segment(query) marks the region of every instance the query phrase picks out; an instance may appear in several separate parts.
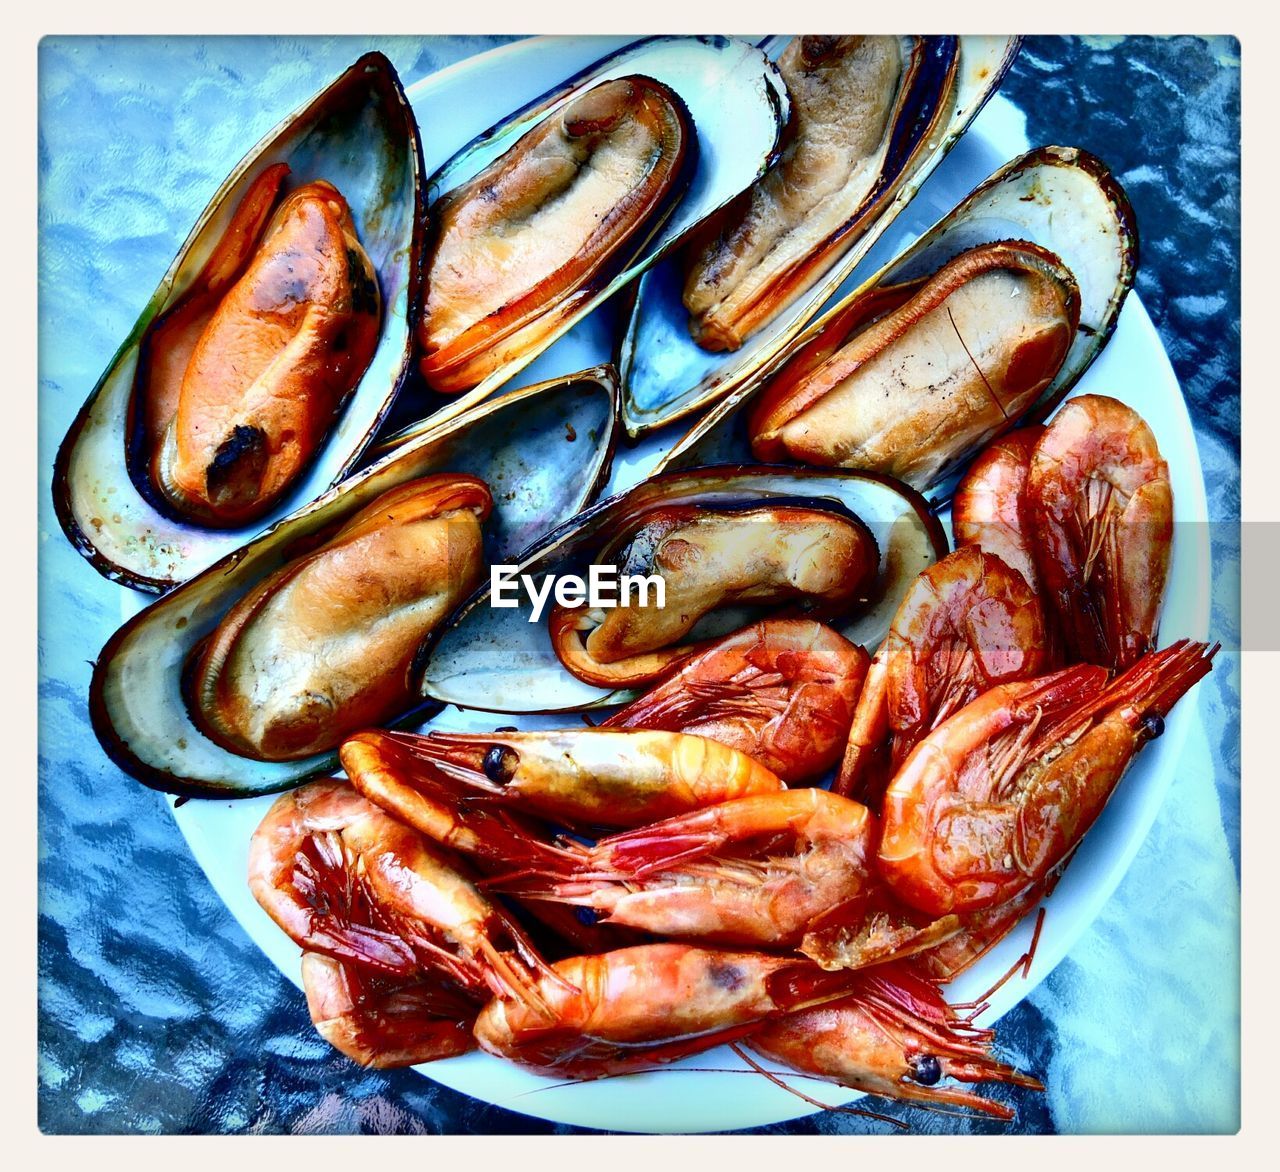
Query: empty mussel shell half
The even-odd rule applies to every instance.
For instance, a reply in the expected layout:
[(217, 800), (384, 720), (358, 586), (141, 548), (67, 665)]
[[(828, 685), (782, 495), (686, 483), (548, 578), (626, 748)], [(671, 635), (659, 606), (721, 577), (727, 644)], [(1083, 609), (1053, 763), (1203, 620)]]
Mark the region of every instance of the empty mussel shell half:
[[(445, 423), (355, 475), (136, 615), (111, 638), (98, 659), (89, 693), (93, 726), (106, 751), (122, 768), (151, 787), (191, 796), (245, 796), (279, 790), (335, 768), (336, 751), (298, 755), (309, 743), (269, 738), (244, 744), (240, 736), (253, 720), (229, 719), (225, 728), (206, 716), (192, 716), (201, 686), (218, 697), (219, 675), (204, 654), (215, 631), (232, 652), (235, 640), (223, 637), (240, 618), (253, 618), (254, 591), (272, 576), (288, 585), (290, 572), (327, 544), (339, 544), (371, 519), (359, 516), (376, 501), (397, 514), (397, 491), (412, 482), (451, 473), (463, 495), (451, 504), (474, 509), (478, 518), (492, 505), (480, 528), (484, 564), (511, 561), (522, 548), (587, 505), (606, 483), (611, 465), (617, 416), (617, 382), (612, 367), (600, 367), (509, 393)], [(268, 640), (256, 655), (265, 664), (278, 650), (290, 665), (296, 651), (306, 658), (312, 650), (303, 644)], [(248, 681), (248, 688), (279, 709), (285, 703), (260, 681)], [(393, 723), (410, 723), (430, 706), (413, 700)], [(376, 637), (382, 617), (371, 615), (355, 634)], [(323, 582), (316, 598), (338, 597)], [(303, 678), (303, 674), (281, 670), (279, 678)], [(320, 621), (304, 604), (301, 612), (310, 621)]]
[[(1101, 160), (1077, 148), (1036, 148), (1000, 169), (906, 249), (831, 308), (731, 396), (715, 406), (675, 444), (660, 466), (667, 469), (758, 459), (788, 459), (893, 473), (944, 501), (964, 465), (993, 435), (1046, 417), (1083, 375), (1110, 338), (1135, 276), (1138, 248), (1135, 215), (1123, 190)], [(901, 386), (899, 376), (915, 362), (935, 362), (944, 351), (953, 368), (939, 386)], [(875, 393), (891, 392), (889, 415), (866, 407), (864, 381), (875, 375), (877, 355), (892, 357), (892, 375)], [(950, 396), (961, 383), (992, 410), (979, 419), (954, 410)], [(965, 287), (970, 294), (984, 289), (1020, 306), (1016, 314), (971, 298), (966, 308), (948, 295)], [(823, 413), (807, 417), (825, 441), (786, 438), (787, 419), (803, 421), (817, 406)], [(893, 431), (893, 444), (880, 443), (880, 430)], [(988, 284), (976, 286), (964, 278), (977, 274)], [(1011, 372), (1006, 365), (1012, 356), (1022, 364)]]
[[(390, 61), (371, 52), (264, 137), (234, 169), (208, 204), (127, 338), (77, 416), (59, 450), (53, 479), (56, 511), (65, 533), (102, 574), (132, 587), (159, 593), (189, 578), (338, 481), (356, 465), (409, 372), (420, 282), (425, 198), (424, 174), (416, 121)], [(209, 452), (182, 450), (173, 390), (179, 385), (190, 412), (229, 419), (218, 396), (245, 391), (265, 410), (286, 401), (297, 416), (279, 422), (279, 434), (238, 422)], [(283, 326), (262, 308), (269, 299), (285, 313), (300, 288), (317, 311), (295, 327), (315, 352), (295, 353), (287, 387), (265, 386), (275, 365), (246, 387), (242, 369), (227, 359), (226, 338), (266, 355)]]
[[(589, 509), (545, 537), (518, 559), (516, 575), (529, 577), (536, 591), (545, 592), (547, 577), (570, 573), (585, 577), (589, 566), (619, 535), (631, 533), (639, 517), (693, 505), (717, 511), (801, 500), (806, 506), (856, 519), (872, 539), (879, 559), (873, 583), (862, 593), (865, 603), (829, 620), (847, 639), (873, 650), (882, 640), (910, 580), (948, 551), (945, 533), (919, 493), (887, 477), (847, 472), (751, 465), (688, 469), (654, 477)], [(567, 712), (625, 702), (635, 691), (595, 687), (571, 675), (554, 652), (550, 628), (554, 597), (534, 623), (528, 591), (521, 587), (517, 606), (496, 606), (487, 585), (458, 611), (425, 659), (421, 677), (422, 696), (462, 707), (498, 712)], [(712, 636), (760, 617), (746, 608), (735, 625), (733, 613), (721, 612), (689, 633), (692, 640)]]
[[(535, 274), (524, 264), (510, 298), (488, 314), (491, 325), (522, 323), (514, 344), (501, 343), (501, 361), (469, 387), (470, 373), (454, 381), (446, 370), (444, 387), (451, 393), (434, 398), (431, 422), (453, 415), (492, 393), (596, 307), (675, 247), (693, 228), (746, 189), (762, 174), (776, 153), (790, 104), (777, 70), (760, 48), (732, 37), (650, 37), (627, 46), (577, 72), (492, 127), (475, 126), (475, 138), (433, 173), (428, 183), (430, 212), (448, 218), (454, 195), (521, 149), (525, 135), (537, 136), (583, 98), (605, 84), (627, 78), (636, 95), (643, 90), (672, 95), (654, 105), (654, 117), (640, 120), (674, 143), (687, 138), (688, 175), (682, 176), (683, 196), (665, 202), (639, 232), (625, 238), (608, 265), (564, 265), (565, 258), (552, 255), (549, 239), (529, 240), (539, 264), (553, 271)], [(557, 187), (545, 210), (523, 190), (511, 204), (523, 220), (553, 219), (579, 202), (588, 218), (597, 214), (590, 196), (598, 183), (590, 163), (576, 175), (566, 201)], [(520, 315), (534, 276), (559, 279), (570, 274), (577, 282), (570, 295), (561, 290), (553, 312), (531, 329)], [(532, 42), (515, 47), (526, 54), (563, 52), (554, 42)], [(495, 58), (493, 86), (505, 87), (510, 66)], [(427, 425), (412, 424), (386, 441), (388, 445), (410, 438)], [(429, 126), (433, 98), (427, 92), (415, 107)], [(467, 116), (454, 92), (448, 109), (451, 121)], [(479, 360), (475, 369), (488, 365), (484, 345), (467, 355)], [(686, 136), (674, 122), (684, 123), (686, 115), (697, 135)], [(429, 349), (427, 363), (429, 378), (435, 361)], [(485, 240), (477, 240), (477, 253), (484, 253)]]
[(958, 140), (999, 85), (1018, 51), (1020, 38), (965, 36), (957, 37), (835, 37), (773, 38), (766, 44), (797, 91), (793, 101), (794, 121), (778, 164), (755, 188), (697, 231), (687, 246), (649, 271), (637, 285), (619, 361), (623, 381), (624, 425), (633, 436), (683, 417), (732, 392), (794, 337), (847, 277)]

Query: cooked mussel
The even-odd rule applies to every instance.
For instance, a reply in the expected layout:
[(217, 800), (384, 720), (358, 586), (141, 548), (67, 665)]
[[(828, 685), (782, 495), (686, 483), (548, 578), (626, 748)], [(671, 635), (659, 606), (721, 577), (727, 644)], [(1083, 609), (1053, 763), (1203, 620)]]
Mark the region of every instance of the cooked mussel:
[(522, 548), (592, 500), (609, 476), (617, 411), (616, 374), (603, 366), (510, 393), (440, 425), (349, 479), (131, 618), (107, 643), (98, 658), (89, 695), (94, 728), (107, 753), (126, 771), (153, 787), (193, 796), (241, 796), (276, 791), (336, 768), (335, 745), (345, 729), (372, 720), (399, 727), (430, 714), (415, 689), (405, 692), (408, 662), (428, 643), (486, 563), (511, 562)]
[[(680, 245), (694, 228), (750, 186), (776, 154), (790, 103), (777, 68), (755, 44), (725, 36), (642, 37), (600, 58), (597, 38), (535, 38), (479, 57), (462, 75), (444, 71), (414, 86), (411, 96), (420, 124), (437, 128), (428, 139), (430, 219), (448, 231), (449, 247), (465, 259), (471, 244), (466, 225), (480, 224), (475, 242), (488, 273), (464, 264), (460, 275), (438, 269), (426, 283), (429, 312), (422, 343), (427, 349), (427, 374), (449, 393), (431, 395), (432, 415), (382, 438), (384, 452), (487, 397), (578, 325), (604, 332), (583, 322), (591, 312)], [(668, 199), (641, 225), (631, 217), (653, 194), (652, 180), (669, 168), (670, 160), (627, 156), (624, 145), (671, 143), (678, 129), (687, 175), (680, 176)], [(600, 191), (614, 187), (598, 166), (607, 158), (627, 160), (621, 172), (640, 182), (626, 216), (599, 206)], [(563, 112), (594, 91), (590, 102), (625, 115), (609, 133), (575, 117), (572, 137), (564, 134)], [(469, 199), (465, 215), (455, 195), (470, 190), (477, 175), (502, 173), (495, 206)], [(565, 230), (564, 240), (530, 234), (502, 217), (503, 208)], [(538, 177), (520, 145), (544, 135), (542, 150), (553, 165)], [(494, 233), (505, 227), (521, 240), (513, 262), (488, 263), (509, 246)], [(538, 194), (569, 180), (564, 207), (541, 203)], [(473, 362), (487, 371), (474, 386), (467, 368)], [(572, 160), (588, 146), (594, 148), (581, 169)], [(592, 217), (599, 212), (608, 227), (597, 233)], [(546, 362), (541, 378), (565, 368)]]
[(383, 55), (371, 52), (268, 134), (242, 159), (214, 196), (69, 430), (57, 454), (53, 485), (56, 512), (67, 536), (105, 576), (139, 589), (163, 593), (231, 552), (256, 533), (324, 492), (356, 466), (411, 370), (412, 326), (418, 313), (425, 210), (424, 174), (417, 125), (393, 67)]
[(435, 235), (428, 262), (424, 313), (419, 328), (423, 374), (432, 389), (449, 393), (468, 390), (555, 329), (592, 287), (597, 287), (641, 246), (688, 179), (696, 150), (695, 128), (681, 99), (665, 85), (646, 77), (633, 75), (602, 82), (583, 92), (523, 136), (508, 152), (435, 204)]
[(683, 504), (663, 506), (643, 515), (623, 542), (612, 541), (594, 558), (596, 564), (618, 563), (621, 575), (661, 578), (665, 594), (660, 607), (648, 598), (602, 610), (585, 605), (555, 607), (548, 624), (553, 648), (564, 667), (580, 680), (598, 687), (626, 687), (653, 681), (707, 644), (685, 641), (695, 625), (723, 607), (763, 606), (820, 618), (837, 617), (865, 606), (880, 564), (874, 537), (863, 523), (837, 502), (782, 497), (740, 504)]
[[(883, 637), (909, 581), (948, 550), (944, 530), (919, 493), (887, 477), (844, 471), (740, 465), (692, 469), (653, 477), (575, 517), (522, 554), (506, 583), (525, 583), (516, 603), (508, 593), (499, 605), (491, 589), (481, 589), (450, 620), (424, 660), (420, 675), (422, 696), (464, 708), (501, 712), (562, 712), (620, 703), (634, 695), (630, 685), (653, 675), (639, 669), (656, 664), (661, 675), (712, 639), (771, 614), (804, 611), (823, 617), (849, 641), (874, 649)], [(601, 622), (608, 608), (572, 610), (573, 598), (556, 596), (535, 619), (534, 593), (545, 601), (560, 575), (591, 576), (591, 565), (617, 565), (616, 598), (623, 599), (625, 574), (644, 578), (658, 571), (667, 593), (662, 613), (653, 608), (657, 588), (648, 595), (650, 607), (612, 608), (609, 628)], [(778, 518), (790, 514), (799, 521), (790, 540), (779, 538)], [(620, 632), (621, 643), (592, 656)]]
[(854, 466), (889, 472), (942, 499), (962, 466), (993, 435), (1045, 417), (1088, 369), (1111, 337), (1137, 268), (1137, 235), (1132, 209), (1123, 190), (1100, 160), (1076, 148), (1042, 147), (1006, 164), (908, 247), (831, 308), (725, 400), (715, 406), (675, 444), (660, 467), (675, 468), (755, 459), (793, 459), (809, 464)]
[(888, 473), (920, 489), (932, 485), (961, 459), (1025, 413), (1059, 372), (1079, 326), (1080, 294), (1074, 277), (1057, 256), (1034, 244), (1013, 241), (978, 246), (955, 257), (930, 277), (871, 288), (854, 300), (765, 384), (748, 417), (752, 453), (760, 460), (794, 459), (810, 465), (846, 467)]
[(765, 51), (776, 54), (791, 93), (793, 116), (779, 161), (753, 188), (696, 231), (685, 248), (646, 271), (637, 284), (620, 355), (626, 428), (634, 436), (699, 410), (750, 382), (796, 335), (843, 282), (910, 201), (998, 87), (1018, 51), (1019, 38), (967, 35), (959, 37), (828, 37), (770, 38)]
[(333, 185), (321, 179), (298, 188), (283, 199), (266, 225), (261, 221), (290, 169), (284, 163), (265, 170), (239, 206), (228, 229), (196, 281), (148, 335), (137, 369), (134, 412), (142, 417), (152, 484), (177, 515), (220, 527), (241, 524), (262, 515), (279, 499), (314, 455), (377, 348), (381, 309), (376, 271), (359, 240), (349, 205)]
[(906, 135), (914, 140), (927, 139), (935, 122), (944, 115), (955, 76), (956, 39), (894, 36), (803, 36), (794, 38), (777, 59), (792, 100), (793, 134), (776, 165), (747, 193), (719, 215), (689, 252), (683, 298), (693, 339), (706, 350), (738, 350), (745, 338), (776, 316), (790, 300), (804, 291), (857, 237), (857, 225), (877, 213), (911, 152), (903, 150), (904, 125), (922, 105), (929, 111)]
[(188, 688), (193, 713), (202, 731), (229, 750), (262, 760), (291, 760), (335, 748), (350, 732), (393, 718), (410, 705), (407, 674), (421, 640), (477, 585), (483, 566), (481, 526), (493, 507), (489, 488), (476, 477), (444, 473), (419, 479), (390, 490), (362, 509), (325, 544), (268, 577), (233, 606), (197, 654)]

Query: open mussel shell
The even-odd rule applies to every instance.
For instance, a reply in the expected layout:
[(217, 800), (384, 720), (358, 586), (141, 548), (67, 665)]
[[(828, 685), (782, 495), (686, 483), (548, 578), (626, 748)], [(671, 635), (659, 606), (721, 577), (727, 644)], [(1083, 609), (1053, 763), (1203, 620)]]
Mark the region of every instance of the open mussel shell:
[[(569, 102), (603, 81), (637, 74), (664, 84), (686, 108), (696, 129), (696, 157), (684, 193), (623, 262), (606, 268), (603, 277), (574, 297), (574, 309), (558, 316), (556, 325), (469, 390), (457, 395), (427, 397), (431, 419), (408, 427), (384, 441), (389, 446), (412, 437), (439, 419), (451, 417), (492, 393), (594, 309), (676, 246), (694, 227), (750, 186), (774, 158), (789, 109), (788, 95), (776, 69), (760, 49), (742, 40), (717, 36), (647, 38), (619, 50), (580, 71), (490, 128), (475, 127), (475, 139), (440, 167), (428, 181), (429, 205), (474, 177), (512, 147), (524, 135)], [(450, 108), (450, 119), (464, 118), (467, 110)]]
[[(365, 55), (321, 93), (269, 132), (238, 164), (209, 203), (131, 331), (76, 418), (59, 451), (54, 474), (55, 509), (66, 535), (105, 577), (139, 589), (160, 592), (191, 577), (340, 480), (355, 465), (391, 405), (409, 370), (423, 244), (424, 172), (416, 122), (392, 64), (378, 52)], [(131, 468), (126, 449), (134, 442), (132, 398), (145, 339), (162, 314), (179, 300), (201, 272), (245, 194), (267, 167), (288, 164), (285, 193), (318, 179), (334, 184), (349, 205), (359, 239), (377, 274), (383, 307), (377, 350), (315, 456), (270, 513), (238, 528), (215, 529), (177, 517), (157, 505), (142, 468)]]
[[(848, 472), (756, 465), (698, 468), (654, 477), (566, 522), (518, 558), (518, 572), (540, 584), (548, 574), (585, 573), (585, 567), (638, 516), (660, 506), (697, 503), (710, 507), (802, 497), (811, 505), (827, 500), (852, 513), (869, 528), (879, 548), (880, 570), (870, 606), (832, 625), (849, 639), (872, 650), (882, 641), (907, 585), (919, 572), (947, 553), (946, 534), (920, 494), (889, 478)], [(464, 707), (504, 713), (573, 711), (625, 702), (635, 693), (597, 689), (568, 674), (554, 653), (547, 624), (551, 601), (535, 624), (526, 591), (522, 590), (518, 607), (493, 607), (487, 584), (460, 608), (435, 643), (422, 669), (421, 691), (424, 697)]]
[[(623, 382), (623, 423), (633, 437), (695, 412), (733, 392), (785, 347), (836, 291), (946, 155), (999, 86), (1019, 50), (1020, 37), (967, 36), (917, 38), (927, 59), (916, 72), (917, 100), (902, 104), (882, 179), (872, 199), (841, 229), (838, 240), (817, 242), (814, 249), (832, 263), (825, 273), (733, 352), (714, 352), (699, 348), (690, 335), (689, 314), (682, 301), (684, 276), (682, 256), (668, 257), (645, 274), (635, 288), (631, 316), (620, 348), (619, 367)], [(776, 57), (788, 40), (774, 37), (765, 47)]]
[[(1075, 278), (1080, 300), (1078, 328), (1059, 371), (1020, 420), (1009, 420), (1009, 427), (1043, 420), (1076, 384), (1109, 340), (1136, 273), (1138, 244), (1135, 216), (1123, 190), (1102, 161), (1080, 149), (1049, 146), (1033, 150), (1002, 167), (910, 246), (815, 321), (784, 350), (729, 397), (714, 407), (674, 445), (659, 467), (673, 469), (719, 463), (733, 463), (752, 458), (746, 419), (757, 394), (789, 359), (828, 330), (840, 331), (851, 307), (876, 287), (895, 285), (932, 274), (957, 255), (979, 245), (1014, 240), (1038, 245), (1059, 257)], [(931, 499), (946, 500), (964, 462), (949, 468), (930, 490)]]
[[(89, 694), (94, 729), (108, 754), (125, 770), (153, 788), (191, 796), (237, 797), (276, 791), (336, 768), (336, 751), (288, 762), (259, 761), (227, 751), (203, 734), (190, 714), (184, 691), (193, 653), (238, 599), (269, 575), (318, 544), (371, 501), (399, 485), (437, 471), (467, 473), (483, 478), (493, 496), (493, 512), (483, 528), (486, 562), (509, 562), (519, 550), (587, 505), (604, 486), (611, 466), (617, 416), (617, 377), (611, 367), (600, 367), (507, 394), (432, 430), (333, 489), (135, 616), (111, 638), (98, 659)], [(423, 712), (404, 713), (402, 724)]]

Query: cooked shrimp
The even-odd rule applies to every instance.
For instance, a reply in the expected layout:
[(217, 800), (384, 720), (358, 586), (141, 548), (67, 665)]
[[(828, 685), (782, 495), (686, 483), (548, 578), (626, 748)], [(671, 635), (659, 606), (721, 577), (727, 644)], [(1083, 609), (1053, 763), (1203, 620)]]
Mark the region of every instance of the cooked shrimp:
[(532, 732), (381, 734), (404, 748), (426, 774), (466, 786), (474, 796), (490, 795), (516, 807), (577, 824), (622, 827), (636, 826), (745, 795), (776, 792), (786, 788), (777, 776), (742, 752), (703, 737), (671, 732), (601, 729), (575, 729)]
[(489, 993), (521, 999), (536, 996), (532, 974), (548, 971), (522, 930), (505, 911), (489, 902), (462, 873), (421, 835), (395, 821), (344, 783), (325, 779), (284, 795), (273, 805), (250, 841), (249, 885), (257, 901), (300, 947), (395, 978), (446, 977), (473, 994)]
[(944, 1076), (964, 1083), (997, 1082), (1042, 1090), (1042, 1083), (995, 1059), (990, 1050), (995, 1031), (974, 1026), (958, 1017), (934, 985), (900, 964), (883, 966), (860, 974), (858, 992), (844, 999), (767, 1021), (744, 1041), (747, 1046), (763, 1056), (798, 1071), (875, 1095), (915, 1102), (939, 1103), (970, 1108), (1003, 1119), (1012, 1119), (1015, 1113), (1004, 1105), (960, 1088), (937, 1085)]
[(310, 1015), (317, 1031), (335, 1048), (361, 1065), (379, 1069), (406, 1066), (462, 1054), (475, 1046), (471, 1028), (480, 1005), (457, 989), (432, 978), (390, 978), (315, 952), (305, 952), (302, 959), (302, 976)]
[(735, 800), (604, 839), (585, 854), (577, 877), (522, 878), (502, 885), (503, 889), (525, 898), (550, 899), (593, 909), (615, 923), (664, 935), (722, 943), (782, 947), (797, 944), (811, 921), (839, 905), (862, 905), (873, 881), (874, 821), (865, 806), (815, 787)]
[[(544, 1073), (588, 1079), (657, 1066), (744, 1037), (759, 1052), (798, 1069), (895, 1098), (962, 1104), (1003, 1116), (1002, 1107), (954, 1089), (933, 1086), (944, 1074), (967, 1081), (994, 1080), (1035, 1087), (1040, 1084), (990, 1057), (991, 1032), (966, 1025), (946, 1005), (936, 988), (895, 964), (863, 972), (824, 973), (805, 961), (753, 952), (731, 952), (660, 943), (558, 962), (555, 968), (563, 983), (543, 990), (556, 1018), (552, 1025), (516, 1003), (494, 999), (476, 1020), (475, 1035), (482, 1049)], [(831, 1001), (840, 1005), (833, 1028), (803, 1012)], [(580, 992), (563, 992), (568, 984)]]
[(889, 774), (897, 770), (915, 745), (932, 729), (983, 692), (996, 685), (1035, 676), (1047, 668), (1045, 629), (1040, 600), (1023, 578), (998, 557), (971, 545), (947, 556), (918, 575), (899, 606), (888, 635), (872, 663), (858, 703), (840, 772), (833, 787), (838, 794), (874, 794), (875, 755), (887, 745)]
[(546, 826), (521, 817), (518, 813), (494, 807), (494, 802), (465, 802), (458, 797), (461, 787), (449, 771), (438, 769), (415, 752), (410, 739), (378, 730), (367, 730), (347, 739), (340, 748), (340, 760), (355, 789), (371, 802), (439, 844), (475, 858), (511, 865), (539, 862), (552, 867), (562, 853), (549, 844)]
[(1149, 427), (1137, 413), (1116, 399), (1085, 394), (1066, 403), (1055, 416), (1033, 451), (1026, 490), (1035, 541), (1036, 564), (1045, 594), (1056, 613), (1068, 654), (1077, 660), (1123, 670), (1153, 648), (1170, 557), (1173, 505), (1168, 469)]
[(744, 752), (789, 784), (816, 779), (835, 763), (845, 742), (869, 660), (865, 651), (822, 624), (808, 619), (769, 619), (730, 635), (684, 662), (677, 672), (604, 722), (602, 727), (675, 731), (699, 735)]
[(1045, 430), (1040, 426), (1032, 426), (1011, 432), (990, 444), (974, 461), (957, 487), (953, 496), (951, 519), (957, 547), (976, 545), (999, 558), (1022, 575), (1034, 591), (1039, 589), (1025, 492), (1032, 451)]
[[(404, 744), (384, 732), (368, 730), (345, 741), (340, 752), (341, 761), (354, 787), (369, 800), (434, 841), (470, 857), (482, 872), (508, 874), (515, 868), (537, 867), (541, 872), (570, 874), (581, 856), (553, 844), (554, 833), (548, 824), (496, 806), (486, 794), (468, 801), (467, 788), (442, 771), (428, 770)], [(605, 951), (635, 942), (628, 933), (596, 923), (584, 923), (570, 908), (536, 901), (527, 910), (570, 946), (572, 952)]]
[(1151, 653), (1109, 684), (1105, 668), (1079, 665), (1038, 679), (993, 687), (921, 740), (885, 792), (878, 868), (899, 899), (932, 916), (991, 908), (1019, 895), (1061, 863), (1093, 823), (1141, 746), (1163, 731), (1163, 719), (1179, 698), (1210, 671), (1216, 649), (1183, 640), (1160, 652)]
[(483, 1050), (540, 1071), (590, 1079), (666, 1063), (743, 1036), (766, 1018), (832, 999), (857, 987), (858, 973), (825, 974), (807, 961), (755, 952), (723, 951), (663, 942), (555, 962), (554, 979), (542, 978), (538, 989), (551, 1011), (551, 1020), (524, 1004), (495, 997), (477, 1017), (474, 1033)]

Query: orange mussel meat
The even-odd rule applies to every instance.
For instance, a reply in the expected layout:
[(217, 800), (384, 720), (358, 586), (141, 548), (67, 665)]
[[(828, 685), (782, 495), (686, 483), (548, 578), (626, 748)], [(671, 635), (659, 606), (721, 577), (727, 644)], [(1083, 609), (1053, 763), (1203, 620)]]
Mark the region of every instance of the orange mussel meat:
[(233, 214), (229, 226), (190, 291), (155, 325), (140, 357), (134, 399), (135, 441), (146, 453), (145, 479), (166, 507), (178, 515), (214, 527), (233, 527), (259, 518), (276, 503), (315, 454), (377, 349), (382, 308), (376, 273), (359, 240), (348, 204), (333, 185), (319, 180), (297, 188), (275, 206), (289, 167), (278, 163), (262, 172)]
[(695, 142), (691, 120), (680, 99), (665, 86), (647, 77), (631, 76), (600, 83), (550, 115), (487, 168), (436, 204), (434, 246), (429, 260), (423, 317), (419, 329), (423, 374), (431, 388), (447, 394), (465, 391), (554, 332), (604, 280), (648, 238), (684, 180)]

